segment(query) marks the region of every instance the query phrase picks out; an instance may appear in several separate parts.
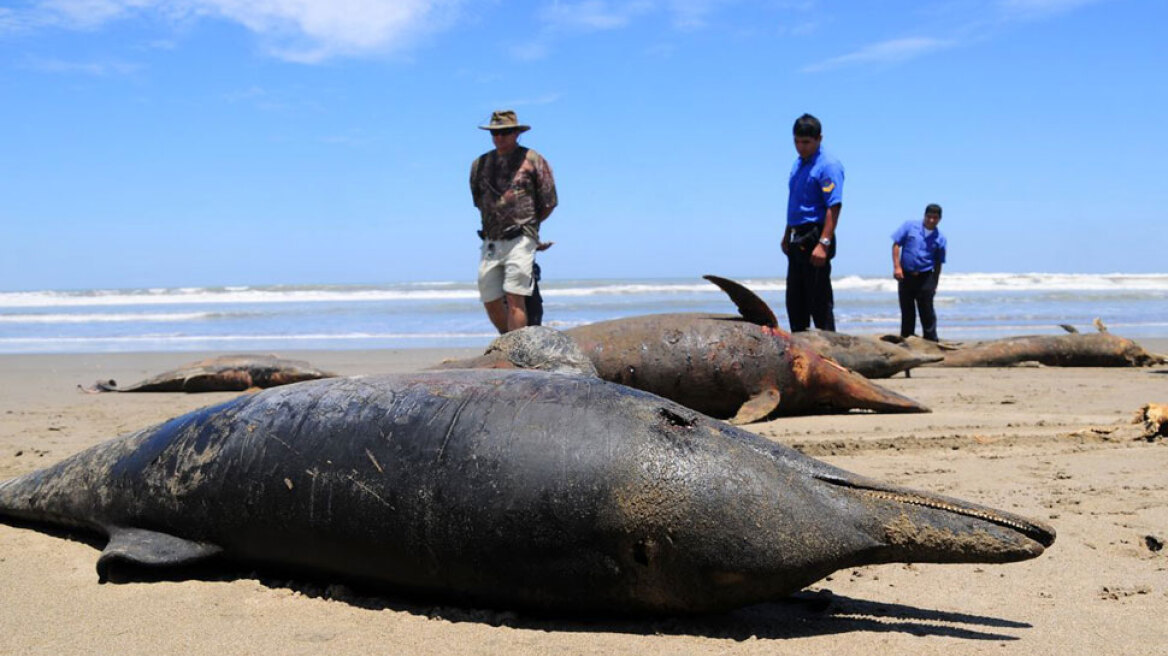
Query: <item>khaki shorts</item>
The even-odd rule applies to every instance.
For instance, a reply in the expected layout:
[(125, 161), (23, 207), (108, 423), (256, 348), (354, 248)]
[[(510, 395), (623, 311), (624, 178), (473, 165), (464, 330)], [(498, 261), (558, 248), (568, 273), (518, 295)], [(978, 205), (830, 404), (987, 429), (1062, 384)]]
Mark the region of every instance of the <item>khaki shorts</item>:
[(533, 288), (532, 270), (538, 241), (528, 236), (524, 235), (510, 240), (484, 240), (481, 249), (478, 283), (481, 302), (486, 303), (502, 298), (506, 293), (524, 296), (531, 296)]

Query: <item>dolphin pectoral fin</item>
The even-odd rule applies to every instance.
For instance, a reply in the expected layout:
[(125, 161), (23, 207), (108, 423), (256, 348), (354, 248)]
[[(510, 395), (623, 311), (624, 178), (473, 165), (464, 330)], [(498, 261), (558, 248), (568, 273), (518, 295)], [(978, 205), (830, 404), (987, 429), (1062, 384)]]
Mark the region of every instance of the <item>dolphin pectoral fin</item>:
[(105, 392), (115, 392), (120, 391), (115, 380), (112, 379), (108, 380), (102, 380), (96, 381), (93, 385), (88, 387), (78, 384), (78, 388), (83, 391), (90, 394), (95, 394)]
[(773, 413), (779, 406), (781, 395), (776, 388), (767, 388), (756, 394), (742, 405), (735, 416), (728, 421), (734, 425), (739, 425), (761, 421)]
[(153, 568), (179, 567), (193, 564), (218, 555), (223, 550), (217, 545), (192, 541), (165, 533), (135, 528), (115, 528), (110, 530), (110, 539), (97, 562), (97, 570), (101, 581), (106, 581), (111, 567), (120, 564), (128, 564), (140, 567)]

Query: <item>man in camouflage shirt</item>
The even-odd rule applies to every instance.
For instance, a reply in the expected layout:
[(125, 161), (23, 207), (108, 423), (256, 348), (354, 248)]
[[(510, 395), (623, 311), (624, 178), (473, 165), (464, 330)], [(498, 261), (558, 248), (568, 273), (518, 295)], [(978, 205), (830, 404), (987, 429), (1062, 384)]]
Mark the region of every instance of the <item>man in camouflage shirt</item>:
[(490, 132), (495, 148), (477, 158), (472, 164), (470, 178), (471, 191), (475, 206), (480, 210), (482, 246), (478, 280), (480, 295), (492, 324), (502, 333), (527, 326), (526, 300), (533, 292), (533, 270), (535, 253), (539, 245), (539, 225), (550, 216), (558, 202), (552, 170), (544, 158), (535, 151), (518, 145), (519, 134), (531, 128), (519, 123), (513, 110), (494, 111), (489, 125), (479, 127)]

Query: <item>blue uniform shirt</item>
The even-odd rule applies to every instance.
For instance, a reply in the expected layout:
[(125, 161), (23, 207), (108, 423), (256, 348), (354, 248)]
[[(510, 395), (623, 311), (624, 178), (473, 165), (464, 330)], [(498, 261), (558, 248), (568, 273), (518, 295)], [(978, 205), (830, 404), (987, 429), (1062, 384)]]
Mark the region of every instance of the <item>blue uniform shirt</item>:
[(947, 241), (938, 228), (927, 236), (922, 220), (910, 220), (901, 225), (892, 235), (892, 241), (901, 247), (900, 260), (902, 269), (908, 272), (919, 273), (933, 270), (936, 266), (945, 262), (946, 258)]
[(806, 162), (801, 158), (797, 158), (790, 175), (787, 215), (787, 226), (792, 227), (807, 224), (824, 222), (827, 208), (842, 203), (842, 189), (844, 181), (844, 168), (839, 161), (821, 148)]

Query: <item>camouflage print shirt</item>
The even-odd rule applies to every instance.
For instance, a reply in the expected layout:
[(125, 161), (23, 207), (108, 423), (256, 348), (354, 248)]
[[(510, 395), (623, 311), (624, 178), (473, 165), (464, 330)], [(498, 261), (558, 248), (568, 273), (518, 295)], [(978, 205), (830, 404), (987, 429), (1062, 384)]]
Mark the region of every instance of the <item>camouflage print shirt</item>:
[(508, 155), (504, 156), (493, 150), (482, 155), (473, 162), (469, 179), (474, 204), (481, 212), (482, 229), (488, 239), (498, 240), (504, 238), (504, 231), (511, 226), (521, 226), (524, 234), (538, 240), (539, 220), (555, 207), (558, 201), (552, 170), (546, 160), (534, 150), (520, 146)]

